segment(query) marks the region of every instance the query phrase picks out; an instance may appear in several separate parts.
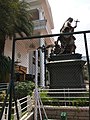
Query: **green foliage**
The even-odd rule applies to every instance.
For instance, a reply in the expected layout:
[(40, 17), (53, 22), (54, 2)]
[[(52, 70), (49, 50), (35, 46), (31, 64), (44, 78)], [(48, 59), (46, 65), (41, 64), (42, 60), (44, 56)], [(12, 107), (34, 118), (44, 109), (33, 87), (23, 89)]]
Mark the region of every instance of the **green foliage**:
[(31, 18), (30, 8), (30, 4), (22, 0), (23, 1), (15, 0), (0, 0), (0, 82), (5, 82), (5, 78), (6, 80), (7, 76), (9, 80), (10, 64), (10, 60), (6, 57), (4, 55), (4, 50), (5, 42), (7, 37), (11, 38), (16, 35), (17, 32), (21, 37), (23, 37), (24, 33), (28, 36), (30, 36), (32, 34), (33, 30), (33, 24)]
[(30, 4), (26, 2), (23, 0), (22, 1), (16, 0), (0, 0), (0, 54), (3, 54), (4, 52), (5, 41), (7, 37), (10, 37), (11, 38), (16, 35), (17, 32), (22, 38), (24, 34), (22, 33), (24, 33), (28, 36), (30, 36), (32, 34), (33, 30), (33, 26), (30, 10)]
[(31, 20), (31, 15), (29, 10), (30, 8), (30, 4), (24, 1), (14, 0), (0, 0), (0, 33), (1, 31), (3, 32), (7, 35), (11, 35), (11, 37), (14, 33), (19, 32), (20, 32), (21, 35), (21, 32), (26, 32), (24, 33), (30, 35), (33, 29), (32, 30), (33, 26)]
[(8, 57), (1, 55), (0, 56), (0, 82), (6, 82), (7, 79), (9, 79), (10, 68), (11, 64), (11, 59)]
[(48, 95), (48, 91), (41, 91), (40, 94), (41, 99), (44, 105), (53, 105), (57, 104), (58, 106), (58, 99), (55, 99)]
[(0, 101), (4, 101), (5, 95), (6, 97), (6, 92), (4, 91), (0, 91)]
[(88, 103), (89, 99), (87, 98), (80, 98), (82, 99), (78, 98), (74, 98), (76, 99), (69, 99), (70, 102), (69, 103), (70, 106), (74, 106), (78, 107), (81, 106), (79, 107), (88, 106), (89, 105), (89, 101)]
[[(81, 98), (62, 98), (64, 99), (56, 98), (52, 98), (55, 96), (49, 95), (48, 91), (41, 91), (40, 94), (41, 99), (44, 105), (57, 106), (64, 106), (66, 104), (68, 106), (74, 106), (79, 107), (88, 106), (89, 104), (89, 98), (84, 98), (83, 97)], [(90, 94), (86, 94), (83, 96), (86, 97), (85, 96), (88, 97), (89, 95)]]
[(24, 97), (28, 95), (32, 95), (33, 89), (34, 91), (35, 86), (34, 82), (28, 81), (24, 81), (26, 82), (17, 82), (15, 86), (16, 93), (16, 97), (19, 98), (20, 98)]

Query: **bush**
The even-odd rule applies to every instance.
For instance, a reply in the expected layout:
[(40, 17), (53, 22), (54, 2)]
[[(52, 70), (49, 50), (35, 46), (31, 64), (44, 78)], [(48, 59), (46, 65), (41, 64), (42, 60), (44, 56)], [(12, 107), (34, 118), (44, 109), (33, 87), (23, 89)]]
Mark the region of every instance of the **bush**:
[(28, 95), (32, 95), (33, 90), (35, 87), (35, 83), (30, 81), (27, 81), (23, 82), (17, 82), (15, 86), (16, 96), (18, 99), (24, 97)]
[(6, 92), (4, 91), (0, 91), (0, 101), (4, 101), (5, 95), (6, 97)]

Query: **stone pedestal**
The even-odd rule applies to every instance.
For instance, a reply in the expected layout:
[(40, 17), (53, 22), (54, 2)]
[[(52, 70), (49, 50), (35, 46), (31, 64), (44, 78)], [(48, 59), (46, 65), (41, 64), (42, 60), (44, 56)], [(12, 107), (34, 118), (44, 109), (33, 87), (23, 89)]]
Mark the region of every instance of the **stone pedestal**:
[[(47, 68), (49, 72), (50, 76), (50, 88), (54, 89), (55, 87), (55, 89), (68, 88), (81, 88), (85, 87), (84, 82), (82, 70), (83, 66), (85, 63), (85, 61), (84, 61), (80, 59), (79, 60), (80, 56), (80, 54), (79, 57), (76, 59), (75, 60), (74, 58), (76, 58), (77, 55), (76, 56), (68, 55), (69, 59), (67, 59), (66, 58), (67, 58), (65, 54), (65, 56), (66, 57), (62, 56), (64, 59), (65, 57), (65, 60), (60, 59), (62, 60), (57, 59), (59, 60), (56, 59), (56, 55), (55, 57), (55, 61), (54, 62), (54, 58), (53, 56), (53, 60), (48, 63), (47, 64)], [(71, 57), (72, 58), (74, 59), (72, 59), (69, 58)]]

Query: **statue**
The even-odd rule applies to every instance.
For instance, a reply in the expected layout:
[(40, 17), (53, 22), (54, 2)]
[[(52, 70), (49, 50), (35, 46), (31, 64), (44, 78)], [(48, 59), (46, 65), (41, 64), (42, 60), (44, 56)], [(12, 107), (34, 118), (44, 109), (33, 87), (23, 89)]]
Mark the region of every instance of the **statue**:
[[(75, 55), (75, 51), (76, 47), (75, 42), (76, 38), (72, 35), (63, 35), (59, 36), (57, 40), (57, 45), (59, 40), (61, 44), (61, 49), (60, 54), (63, 54), (72, 53), (70, 54), (74, 53)], [(69, 17), (65, 22), (60, 30), (60, 33), (63, 33), (74, 32), (74, 30), (77, 26), (77, 22), (80, 22), (77, 20), (75, 21), (75, 25), (73, 28), (71, 25), (72, 21), (73, 23), (73, 18)]]
[(61, 49), (61, 48), (57, 41), (55, 41), (54, 44), (54, 51), (53, 51), (55, 55), (56, 53), (56, 55), (60, 53)]

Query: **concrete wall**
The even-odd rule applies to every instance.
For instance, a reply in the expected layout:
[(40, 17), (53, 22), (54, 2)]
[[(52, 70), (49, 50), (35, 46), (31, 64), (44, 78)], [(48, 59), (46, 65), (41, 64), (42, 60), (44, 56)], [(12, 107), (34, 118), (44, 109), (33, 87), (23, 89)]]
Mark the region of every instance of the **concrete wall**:
[(45, 107), (45, 110), (49, 119), (51, 119), (60, 120), (60, 116), (61, 112), (67, 112), (67, 120), (89, 120), (89, 107), (71, 107), (65, 106), (67, 107), (63, 106), (65, 107), (60, 107), (56, 106), (58, 107), (54, 106), (47, 107), (49, 106)]

